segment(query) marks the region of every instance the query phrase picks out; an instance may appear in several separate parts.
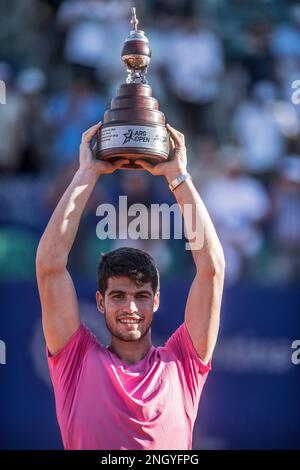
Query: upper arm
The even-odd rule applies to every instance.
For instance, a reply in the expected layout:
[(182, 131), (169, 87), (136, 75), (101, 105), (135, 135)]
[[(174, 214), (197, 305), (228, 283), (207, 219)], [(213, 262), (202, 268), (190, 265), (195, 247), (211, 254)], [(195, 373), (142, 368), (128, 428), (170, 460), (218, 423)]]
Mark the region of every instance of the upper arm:
[(224, 279), (224, 269), (220, 267), (220, 270), (206, 272), (205, 270), (197, 272), (190, 289), (187, 301), (185, 313), (185, 324), (190, 335), (194, 346), (200, 359), (206, 364), (212, 356), (218, 335), (221, 304)]
[(66, 269), (55, 272), (42, 272), (37, 269), (37, 275), (38, 285), (42, 309), (42, 317), (43, 329), (48, 349), (52, 355), (59, 351), (67, 342), (80, 325), (80, 320), (78, 304), (76, 292), (70, 275)]

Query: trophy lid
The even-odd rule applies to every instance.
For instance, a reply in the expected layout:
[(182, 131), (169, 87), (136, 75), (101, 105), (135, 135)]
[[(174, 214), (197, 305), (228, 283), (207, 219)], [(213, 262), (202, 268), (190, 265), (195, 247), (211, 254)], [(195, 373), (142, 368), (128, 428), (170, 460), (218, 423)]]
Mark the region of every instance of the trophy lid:
[(145, 34), (143, 30), (138, 30), (137, 28), (139, 21), (136, 16), (136, 9), (134, 6), (132, 9), (131, 7), (132, 16), (131, 21), (132, 29), (129, 34), (130, 35), (126, 38), (125, 42), (133, 40), (138, 40), (143, 41), (149, 43), (149, 41)]
[(149, 45), (149, 41), (144, 32), (144, 31), (136, 29), (139, 22), (136, 16), (136, 9), (131, 7), (132, 16), (131, 21), (132, 29), (126, 39), (123, 47), (121, 56), (122, 60), (129, 70), (139, 70), (146, 69), (150, 63), (151, 51)]

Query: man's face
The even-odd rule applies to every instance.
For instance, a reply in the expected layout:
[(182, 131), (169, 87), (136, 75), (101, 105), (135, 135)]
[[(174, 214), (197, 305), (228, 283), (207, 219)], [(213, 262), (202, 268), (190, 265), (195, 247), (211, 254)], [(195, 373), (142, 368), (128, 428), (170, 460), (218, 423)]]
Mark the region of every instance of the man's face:
[(150, 328), (153, 318), (153, 313), (158, 309), (159, 303), (159, 291), (154, 295), (150, 281), (140, 286), (136, 285), (134, 281), (126, 277), (109, 277), (108, 284), (104, 298), (99, 291), (97, 291), (96, 298), (98, 308), (104, 315), (107, 327), (112, 336), (124, 341), (139, 341), (146, 335)]

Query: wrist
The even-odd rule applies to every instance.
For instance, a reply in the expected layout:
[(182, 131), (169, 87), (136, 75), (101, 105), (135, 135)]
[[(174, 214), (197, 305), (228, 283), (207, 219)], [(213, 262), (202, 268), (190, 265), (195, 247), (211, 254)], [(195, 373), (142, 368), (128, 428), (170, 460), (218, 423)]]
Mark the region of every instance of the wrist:
[(192, 178), (190, 174), (186, 172), (186, 173), (180, 175), (174, 179), (173, 179), (169, 185), (169, 189), (173, 192), (174, 192), (174, 190), (184, 182)]
[(168, 183), (169, 184), (175, 179), (180, 176), (185, 174), (188, 173), (187, 169), (185, 168), (177, 168), (167, 173), (165, 176)]
[(80, 177), (84, 179), (85, 183), (86, 182), (96, 183), (100, 176), (100, 174), (96, 172), (94, 167), (82, 166), (80, 166), (77, 171), (77, 174), (81, 176)]

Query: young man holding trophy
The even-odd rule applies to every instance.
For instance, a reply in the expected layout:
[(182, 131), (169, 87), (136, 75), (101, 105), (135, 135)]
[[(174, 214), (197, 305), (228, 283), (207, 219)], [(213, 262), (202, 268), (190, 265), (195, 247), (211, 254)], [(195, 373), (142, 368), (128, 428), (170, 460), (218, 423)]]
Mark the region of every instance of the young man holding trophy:
[[(150, 50), (145, 49), (145, 36), (138, 29), (134, 11), (132, 22), (134, 28), (124, 46), (122, 58), (130, 70), (130, 76), (111, 110), (106, 113), (103, 126), (100, 122), (82, 134), (79, 168), (56, 208), (41, 239), (37, 253), (37, 276), (42, 308), (43, 327), (46, 340), (48, 361), (55, 395), (57, 416), (65, 449), (191, 450), (193, 426), (197, 415), (200, 396), (210, 368), (212, 354), (217, 340), (224, 276), (224, 260), (223, 251), (211, 220), (187, 170), (187, 160), (184, 136), (168, 124), (164, 125), (164, 117), (149, 92), (150, 87), (145, 82), (145, 70), (149, 62)], [(98, 272), (97, 308), (103, 314), (110, 336), (110, 344), (106, 347), (98, 342), (92, 333), (81, 323), (76, 292), (67, 268), (68, 256), (73, 245), (85, 206), (96, 184), (103, 176), (122, 168), (143, 169), (155, 176), (164, 176), (181, 209), (187, 233), (192, 234), (195, 228), (202, 235), (201, 242), (188, 238), (197, 271), (187, 299), (184, 321), (164, 345), (156, 348), (151, 343), (151, 323), (159, 305), (159, 274), (152, 257), (143, 251), (124, 247), (105, 254), (100, 261)], [(185, 205), (191, 205), (192, 217), (185, 216)], [(93, 137), (98, 137), (97, 147), (93, 153), (91, 145)], [(144, 139), (133, 139), (136, 134)]]

